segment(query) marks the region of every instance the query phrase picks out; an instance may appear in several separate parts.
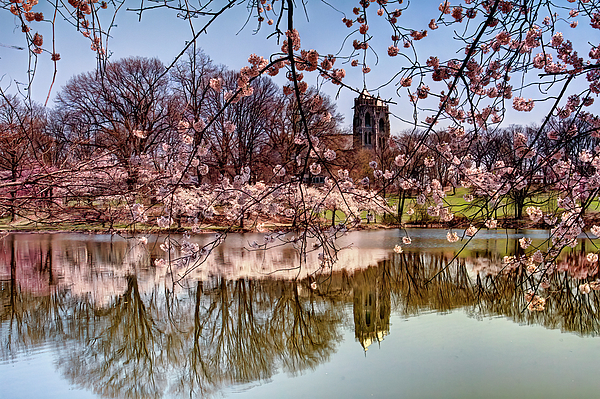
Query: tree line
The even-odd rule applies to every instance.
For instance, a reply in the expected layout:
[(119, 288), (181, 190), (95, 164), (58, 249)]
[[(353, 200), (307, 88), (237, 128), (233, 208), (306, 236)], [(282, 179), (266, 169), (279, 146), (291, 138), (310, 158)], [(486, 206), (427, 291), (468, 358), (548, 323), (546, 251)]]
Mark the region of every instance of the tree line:
[[(201, 185), (238, 177), (248, 167), (251, 182), (272, 180), (275, 166), (282, 164), (291, 175), (301, 173), (297, 160), (302, 154), (300, 117), (296, 99), (286, 94), (268, 77), (257, 77), (248, 86), (252, 96), (233, 98), (244, 76), (214, 63), (202, 52), (191, 52), (170, 71), (157, 59), (131, 57), (110, 63), (105, 70), (83, 73), (72, 77), (57, 95), (54, 108), (47, 108), (14, 95), (4, 95), (0, 100), (0, 163), (1, 189), (0, 212), (14, 220), (17, 216), (29, 217), (43, 209), (54, 216), (67, 212), (72, 200), (93, 210), (99, 197), (121, 196), (134, 203), (144, 197), (156, 200), (172, 184)], [(342, 118), (331, 99), (310, 87), (300, 99), (306, 104), (304, 115), (314, 137), (340, 133)]]
[[(110, 224), (148, 221), (147, 206), (168, 205), (181, 227), (181, 218), (210, 220), (221, 208), (234, 202), (247, 203), (252, 194), (246, 192), (234, 198), (215, 189), (230, 184), (237, 190), (244, 184), (274, 186), (268, 201), (276, 203), (275, 197), (287, 197), (286, 203), (257, 211), (272, 217), (285, 216), (296, 221), (301, 193), (281, 192), (283, 182), (325, 182), (313, 209), (333, 211), (332, 221), (335, 225), (336, 210), (346, 205), (346, 215), (363, 211), (395, 214), (395, 222), (401, 222), (406, 198), (413, 197), (434, 216), (449, 216), (440, 194), (465, 184), (474, 195), (486, 199), (485, 210), (489, 213), (490, 203), (506, 197), (515, 209), (514, 217), (521, 220), (527, 200), (559, 189), (566, 181), (557, 173), (556, 164), (568, 168), (569, 184), (594, 176), (593, 156), (598, 134), (596, 124), (583, 113), (576, 117), (566, 113), (552, 118), (542, 126), (513, 126), (468, 130), (450, 127), (429, 135), (417, 128), (397, 134), (376, 151), (349, 147), (352, 140), (333, 101), (314, 87), (306, 87), (299, 98), (279, 87), (267, 76), (255, 76), (250, 83), (247, 71), (235, 72), (216, 64), (202, 51), (190, 52), (168, 71), (158, 59), (131, 57), (108, 64), (106, 69), (76, 75), (58, 92), (54, 108), (47, 108), (14, 95), (3, 95), (0, 101), (0, 213), (14, 222), (18, 216), (40, 223), (62, 221)], [(344, 181), (371, 191), (380, 201), (360, 192), (358, 204), (350, 204), (338, 182)], [(242, 225), (248, 209), (233, 205), (235, 212), (228, 220)], [(397, 208), (391, 210), (384, 197), (398, 196)], [(304, 134), (307, 126), (311, 140)]]

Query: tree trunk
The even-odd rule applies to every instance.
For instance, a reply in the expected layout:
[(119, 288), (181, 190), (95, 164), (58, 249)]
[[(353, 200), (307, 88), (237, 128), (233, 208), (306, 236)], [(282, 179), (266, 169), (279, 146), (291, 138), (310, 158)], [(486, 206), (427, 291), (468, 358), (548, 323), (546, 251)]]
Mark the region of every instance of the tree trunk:
[(405, 190), (400, 190), (402, 191), (400, 196), (399, 198), (397, 210), (397, 219), (399, 224), (403, 223), (402, 222), (403, 211), (404, 207), (405, 199)]
[(521, 193), (516, 193), (515, 198), (514, 196), (515, 204), (515, 220), (521, 220), (523, 216), (523, 210), (526, 196)]
[[(10, 221), (13, 222), (16, 220), (16, 211), (15, 207), (16, 195), (16, 186), (13, 186), (10, 190), (10, 198), (11, 196), (10, 203), (10, 213), (11, 217)], [(11, 182), (16, 182), (17, 173), (16, 172), (16, 168), (14, 164), (13, 163), (13, 167), (11, 169)]]

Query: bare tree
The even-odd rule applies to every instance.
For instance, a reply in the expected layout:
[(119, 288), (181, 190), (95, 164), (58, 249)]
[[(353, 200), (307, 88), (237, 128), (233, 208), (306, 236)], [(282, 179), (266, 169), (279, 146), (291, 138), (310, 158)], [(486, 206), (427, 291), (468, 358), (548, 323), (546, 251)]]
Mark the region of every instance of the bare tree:
[[(45, 116), (45, 110), (40, 106), (33, 104), (29, 106), (24, 103), (16, 96), (1, 96), (0, 101), (0, 165), (2, 185), (2, 194), (0, 205), (4, 212), (8, 212), (12, 222), (21, 211), (25, 212), (40, 194), (33, 185), (43, 166), (45, 161), (49, 161), (49, 157), (52, 150), (52, 145), (48, 143), (44, 136)], [(40, 146), (41, 142), (46, 142), (45, 146)], [(36, 153), (35, 150), (42, 151)]]
[(165, 73), (164, 65), (157, 59), (134, 57), (120, 60), (109, 64), (103, 72), (90, 72), (81, 74), (72, 78), (57, 96), (57, 104), (66, 117), (69, 131), (67, 136), (70, 143), (100, 151), (115, 159), (117, 164), (125, 170), (127, 188), (132, 189), (136, 188), (139, 176), (140, 158), (151, 156), (153, 152), (166, 136), (171, 132), (179, 111), (171, 101), (168, 77)]

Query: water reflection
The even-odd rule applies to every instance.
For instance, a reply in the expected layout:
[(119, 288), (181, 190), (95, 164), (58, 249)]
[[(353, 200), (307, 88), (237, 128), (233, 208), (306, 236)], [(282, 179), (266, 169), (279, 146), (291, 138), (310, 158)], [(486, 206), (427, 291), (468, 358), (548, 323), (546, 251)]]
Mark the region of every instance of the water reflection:
[[(43, 346), (52, 346), (61, 373), (71, 382), (106, 397), (148, 398), (170, 396), (210, 396), (231, 385), (263, 381), (282, 371), (293, 375), (312, 369), (326, 361), (335, 352), (344, 328), (353, 328), (358, 350), (365, 350), (390, 334), (390, 314), (413, 317), (423, 312), (446, 312), (462, 308), (475, 318), (494, 316), (507, 317), (519, 323), (533, 323), (583, 335), (599, 335), (598, 297), (594, 291), (585, 296), (577, 290), (580, 280), (596, 273), (585, 260), (584, 247), (559, 259), (559, 271), (548, 277), (546, 288), (536, 287), (547, 299), (545, 312), (529, 312), (523, 293), (532, 282), (525, 271), (520, 267), (506, 272), (500, 265), (502, 253), (481, 242), (454, 260), (455, 249), (440, 246), (434, 251), (425, 251), (417, 245), (409, 252), (394, 254), (387, 242), (397, 242), (398, 231), (380, 232), (379, 246), (360, 245), (361, 234), (348, 238), (360, 243), (345, 257), (344, 268), (318, 271), (314, 263), (300, 279), (258, 277), (258, 273), (270, 273), (267, 256), (273, 270), (297, 261), (295, 253), (285, 248), (280, 253), (248, 252), (232, 245), (215, 254), (218, 260), (175, 284), (169, 277), (170, 271), (153, 267), (153, 260), (158, 254), (135, 241), (116, 237), (84, 237), (76, 235), (10, 235), (0, 243), (0, 358), (4, 363)], [(238, 245), (249, 237), (238, 236)]]

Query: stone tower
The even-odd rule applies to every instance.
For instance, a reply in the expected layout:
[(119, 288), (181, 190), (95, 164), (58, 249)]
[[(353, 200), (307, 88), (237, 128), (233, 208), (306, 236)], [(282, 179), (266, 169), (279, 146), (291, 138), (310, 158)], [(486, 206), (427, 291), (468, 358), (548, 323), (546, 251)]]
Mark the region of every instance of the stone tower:
[(389, 109), (387, 105), (378, 97), (376, 98), (369, 94), (365, 88), (361, 93), (354, 101), (353, 138), (353, 147), (356, 149), (371, 149), (377, 151), (384, 148), (390, 136)]

